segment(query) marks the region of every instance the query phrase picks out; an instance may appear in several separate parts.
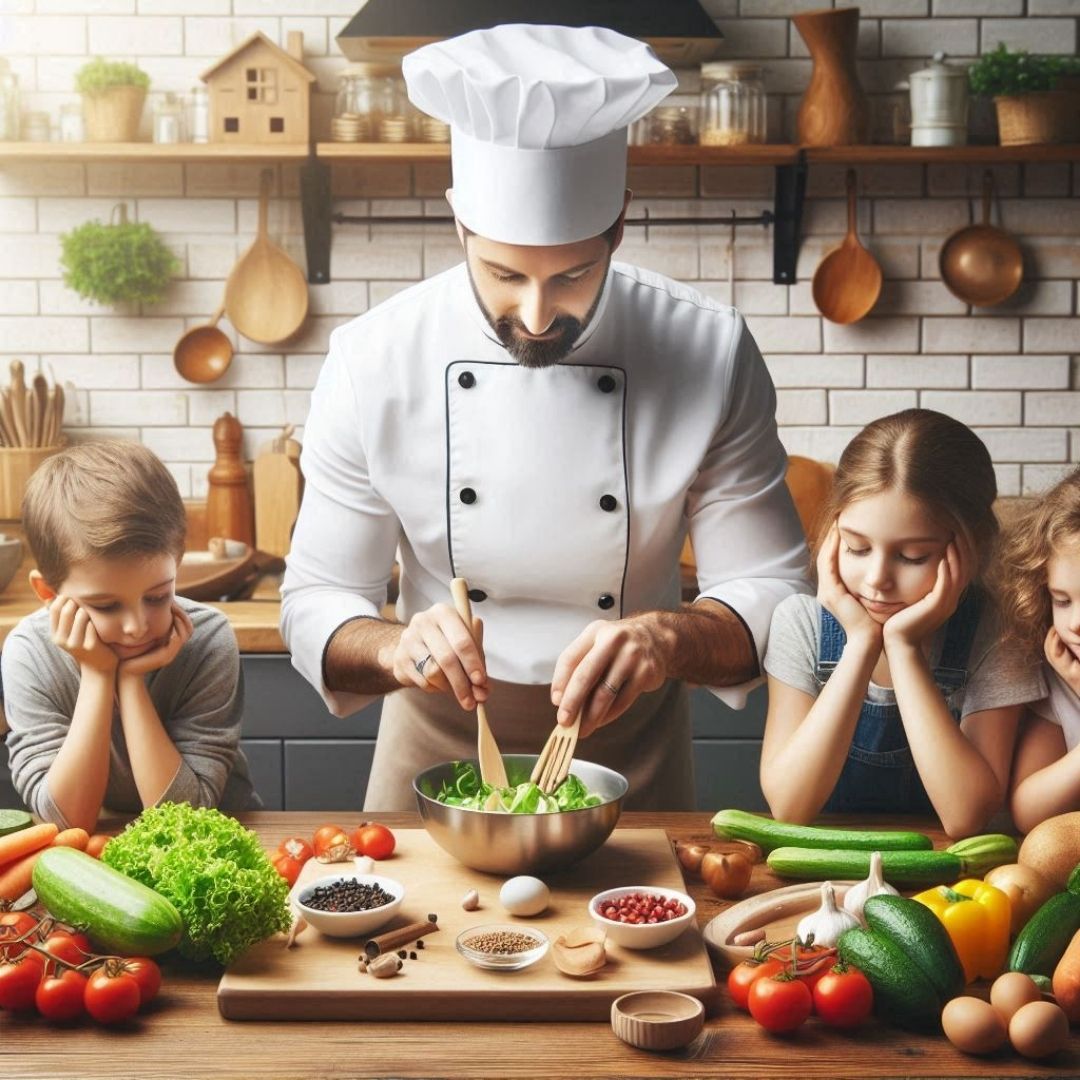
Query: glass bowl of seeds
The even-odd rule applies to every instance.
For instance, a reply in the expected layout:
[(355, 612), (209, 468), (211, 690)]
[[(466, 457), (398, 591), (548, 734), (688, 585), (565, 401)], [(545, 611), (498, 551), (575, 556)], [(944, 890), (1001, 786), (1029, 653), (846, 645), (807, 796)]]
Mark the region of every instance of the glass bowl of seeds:
[(501, 924), (490, 924), (472, 927), (461, 932), (455, 942), (456, 949), (466, 960), (479, 967), (492, 970), (520, 970), (534, 964), (543, 957), (548, 950), (549, 944), (547, 937), (538, 930), (528, 926)]
[(329, 937), (351, 937), (369, 935), (385, 925), (400, 908), (405, 894), (404, 886), (396, 880), (373, 874), (368, 875), (337, 873), (299, 883), (293, 888), (291, 896), (293, 906), (306, 922)]

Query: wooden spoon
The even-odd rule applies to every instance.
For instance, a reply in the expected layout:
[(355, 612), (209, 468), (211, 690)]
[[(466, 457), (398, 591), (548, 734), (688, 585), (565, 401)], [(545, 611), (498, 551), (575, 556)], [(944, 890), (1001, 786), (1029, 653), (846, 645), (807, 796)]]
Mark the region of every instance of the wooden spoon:
[(829, 320), (839, 324), (846, 324), (860, 320), (872, 309), (880, 293), (882, 282), (882, 270), (874, 257), (862, 246), (857, 237), (855, 171), (848, 169), (846, 179), (848, 214), (848, 230), (841, 245), (829, 253), (818, 266), (813, 278), (812, 295), (817, 308)]
[(14, 427), (19, 446), (26, 447), (30, 445), (27, 421), (26, 394), (24, 375), (24, 363), (18, 359), (13, 359), (10, 365), (11, 381), (10, 398)]
[(233, 269), (226, 284), (225, 309), (229, 319), (239, 332), (249, 339), (264, 344), (274, 344), (292, 337), (304, 322), (308, 307), (308, 290), (303, 272), (284, 251), (270, 240), (267, 231), (268, 200), (272, 177), (271, 170), (263, 170), (260, 177), (258, 231), (255, 241)]
[(186, 380), (197, 383), (207, 383), (220, 378), (232, 363), (233, 347), (228, 337), (216, 326), (224, 312), (224, 303), (214, 314), (209, 322), (192, 328), (185, 332), (175, 345), (173, 355), (175, 369)]
[(1023, 278), (1023, 257), (1018, 243), (1004, 231), (989, 224), (993, 185), (992, 173), (986, 169), (983, 179), (981, 224), (967, 226), (955, 231), (945, 241), (939, 253), (939, 267), (943, 281), (951, 293), (965, 302), (978, 307), (1000, 304), (1017, 290)]
[(51, 424), (51, 419), (49, 411), (49, 390), (47, 381), (43, 373), (39, 372), (34, 375), (32, 382), (32, 398), (34, 419), (33, 444), (38, 447), (49, 445), (47, 439), (47, 426)]

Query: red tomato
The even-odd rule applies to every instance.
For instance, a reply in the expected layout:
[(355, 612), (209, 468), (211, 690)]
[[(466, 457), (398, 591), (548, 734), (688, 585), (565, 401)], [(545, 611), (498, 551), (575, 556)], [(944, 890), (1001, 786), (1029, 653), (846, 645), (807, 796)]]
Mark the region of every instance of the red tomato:
[(160, 968), (154, 960), (144, 957), (130, 957), (123, 961), (125, 971), (136, 980), (140, 989), (140, 1004), (144, 1005), (155, 998), (160, 990), (162, 979)]
[(273, 866), (290, 887), (294, 885), (303, 867), (303, 862), (286, 854), (279, 853), (271, 857)]
[(728, 989), (734, 1004), (744, 1011), (748, 1011), (748, 997), (751, 985), (759, 978), (771, 976), (780, 972), (784, 967), (778, 960), (768, 959), (764, 961), (748, 960), (741, 962), (731, 969), (727, 981)]
[(324, 854), (329, 848), (349, 843), (349, 839), (346, 833), (338, 825), (323, 825), (316, 830), (313, 840), (313, 851), (316, 856)]
[(821, 976), (813, 990), (814, 1005), (817, 1013), (825, 1024), (839, 1028), (852, 1028), (862, 1023), (873, 1008), (873, 990), (869, 981), (861, 971), (840, 962)]
[(42, 942), (42, 946), (53, 956), (70, 964), (78, 965), (86, 961), (91, 950), (89, 941), (85, 934), (58, 929), (51, 932), (46, 939)]
[(97, 969), (90, 977), (85, 988), (84, 1001), (87, 1012), (100, 1023), (109, 1024), (122, 1022), (134, 1016), (141, 1004), (141, 992), (139, 984), (135, 977), (125, 971), (121, 965), (115, 966), (110, 962)]
[(758, 979), (751, 986), (748, 997), (749, 1011), (756, 1021), (768, 1031), (778, 1033), (792, 1031), (806, 1021), (812, 1011), (812, 995), (804, 982), (781, 973), (780, 975)]
[[(0, 915), (0, 947), (4, 946), (5, 941), (22, 937), (35, 928), (38, 924), (37, 920), (25, 912), (5, 912)], [(23, 953), (27, 949), (24, 943), (7, 945), (6, 954), (9, 958), (13, 959)]]
[(282, 841), (278, 849), (279, 854), (287, 855), (303, 863), (313, 856), (313, 848), (306, 840), (296, 837), (291, 837)]
[(394, 835), (389, 828), (377, 823), (364, 822), (353, 833), (351, 839), (352, 845), (357, 853), (378, 860), (386, 859), (393, 853), (396, 843)]
[(12, 961), (0, 963), (0, 1008), (11, 1010), (23, 1010), (33, 1008), (35, 1003), (35, 994), (43, 975), (43, 962), (39, 954), (29, 951)]
[(56, 1021), (65, 1021), (74, 1019), (82, 1015), (85, 1010), (84, 998), (87, 978), (79, 972), (68, 969), (57, 975), (44, 977), (36, 988), (35, 1001), (38, 1010), (45, 1019)]

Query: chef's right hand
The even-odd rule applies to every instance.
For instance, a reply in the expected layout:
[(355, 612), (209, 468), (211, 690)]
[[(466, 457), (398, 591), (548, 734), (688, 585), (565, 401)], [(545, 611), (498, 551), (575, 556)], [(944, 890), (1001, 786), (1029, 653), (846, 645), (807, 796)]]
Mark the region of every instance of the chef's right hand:
[(464, 709), (471, 710), (488, 698), (488, 679), (483, 651), (483, 626), (479, 617), (474, 617), (472, 633), (452, 606), (440, 603), (413, 616), (400, 637), (393, 656), (393, 675), (402, 686), (413, 686), (429, 693), (450, 693)]

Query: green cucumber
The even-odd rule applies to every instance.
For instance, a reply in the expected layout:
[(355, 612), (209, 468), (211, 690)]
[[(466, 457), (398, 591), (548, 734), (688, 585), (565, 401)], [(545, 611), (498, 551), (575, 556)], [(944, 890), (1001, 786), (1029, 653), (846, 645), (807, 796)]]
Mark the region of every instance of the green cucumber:
[(933, 845), (930, 838), (922, 833), (899, 831), (870, 831), (828, 828), (787, 824), (744, 811), (729, 809), (717, 812), (712, 819), (713, 831), (718, 838), (747, 840), (757, 844), (766, 852), (783, 846), (806, 848), (831, 849), (852, 849), (872, 851), (905, 850), (931, 850)]
[(33, 820), (30, 814), (22, 810), (10, 809), (0, 809), (0, 836), (20, 831), (32, 825)]
[(931, 1030), (939, 1024), (943, 1002), (934, 985), (903, 947), (884, 934), (852, 928), (841, 935), (838, 942), (838, 951), (843, 960), (863, 973), (872, 984), (875, 1011), (884, 1021), (906, 1028)]
[(863, 908), (863, 916), (870, 930), (891, 937), (919, 967), (933, 985), (942, 1001), (947, 1001), (961, 992), (966, 984), (964, 971), (954, 946), (943, 924), (931, 910), (917, 901), (900, 896), (878, 894), (867, 899)]
[[(993, 867), (1016, 861), (1017, 847), (1015, 840), (1000, 833), (966, 839), (943, 851), (886, 850), (881, 852), (883, 877), (895, 887), (917, 887), (933, 885), (966, 877), (981, 877)], [(768, 866), (781, 877), (809, 880), (863, 879), (869, 876), (871, 852), (847, 848), (828, 850), (800, 847), (781, 847), (773, 850), (767, 857)]]
[(183, 926), (180, 914), (170, 901), (147, 887), (78, 850), (56, 847), (43, 850), (34, 865), (32, 882), (39, 899), (54, 918), (83, 930), (98, 947), (120, 955), (153, 956), (175, 947), (180, 940)]
[(1080, 929), (1080, 897), (1069, 890), (1051, 896), (1034, 914), (1023, 927), (1014, 942), (1007, 961), (1007, 970), (1040, 975), (1051, 976), (1072, 938)]

